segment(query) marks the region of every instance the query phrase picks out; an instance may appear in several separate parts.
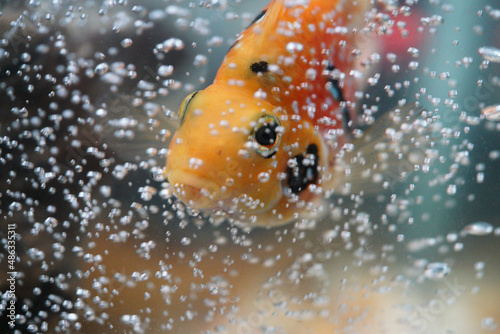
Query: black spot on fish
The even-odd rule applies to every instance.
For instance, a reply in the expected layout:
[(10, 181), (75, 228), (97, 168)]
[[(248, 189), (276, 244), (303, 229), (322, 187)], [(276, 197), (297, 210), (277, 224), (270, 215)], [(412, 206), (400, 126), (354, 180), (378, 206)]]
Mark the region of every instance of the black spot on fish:
[(286, 172), (288, 176), (287, 180), (288, 186), (294, 194), (298, 194), (307, 188), (311, 184), (315, 184), (318, 178), (319, 174), (318, 170), (319, 160), (318, 148), (316, 144), (310, 144), (307, 148), (305, 156), (301, 154), (294, 157), (297, 163), (295, 167), (287, 167)]
[(257, 73), (262, 72), (260, 73), (264, 73), (268, 71), (268, 63), (264, 61), (259, 61), (261, 62), (258, 62), (251, 64), (250, 68), (252, 72)]
[[(339, 81), (336, 79), (328, 79), (329, 85), (327, 86), (330, 92), (334, 98), (338, 101), (345, 101), (344, 99), (342, 90), (339, 85)], [(332, 65), (328, 65), (327, 68), (328, 71), (332, 71), (336, 68)]]
[(347, 107), (346, 106), (342, 108), (343, 116), (344, 127), (349, 130), (349, 134), (352, 130), (352, 126), (350, 122), (351, 121), (349, 111)]
[[(339, 81), (336, 79), (328, 79), (328, 82), (327, 87), (330, 92), (335, 99), (340, 102), (345, 102), (342, 89), (340, 88)], [(350, 120), (351, 122), (349, 111), (348, 109), (345, 105), (342, 109), (344, 123), (344, 127), (350, 131), (353, 129), (351, 129)], [(332, 65), (328, 65), (326, 69), (329, 71), (332, 71), (336, 68)]]

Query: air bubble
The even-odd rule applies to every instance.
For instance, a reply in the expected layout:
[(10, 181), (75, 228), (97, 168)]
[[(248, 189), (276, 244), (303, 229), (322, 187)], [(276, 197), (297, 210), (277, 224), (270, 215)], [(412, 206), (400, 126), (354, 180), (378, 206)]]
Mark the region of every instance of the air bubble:
[(446, 80), (450, 78), (450, 73), (448, 72), (443, 72), (439, 74), (439, 79), (442, 80)]
[(195, 57), (194, 62), (193, 60), (193, 65), (198, 67), (199, 66), (206, 65), (208, 63), (208, 59), (207, 56), (201, 54), (197, 54)]
[(29, 112), (28, 112), (27, 108), (23, 107), (19, 109), (20, 108), (15, 107), (11, 109), (12, 113), (14, 113), (17, 117), (22, 118), (27, 118), (29, 116)]
[[(481, 326), (484, 330), (485, 329), (492, 331), (498, 329), (499, 326), (495, 322), (494, 318), (490, 317), (486, 317), (481, 320)], [(500, 17), (500, 14), (499, 15)]]
[(123, 39), (120, 43), (120, 44), (123, 48), (127, 48), (131, 46), (132, 46), (133, 42), (132, 39), (128, 38)]
[(443, 17), (440, 15), (434, 15), (430, 17), (424, 17), (420, 19), (421, 24), (425, 26), (436, 26), (441, 25), (444, 21)]
[(56, 218), (52, 217), (49, 217), (44, 221), (44, 225), (48, 227), (53, 228), (57, 227), (58, 223), (58, 221)]
[(385, 10), (393, 11), (398, 9), (399, 5), (397, 0), (377, 0), (377, 3), (381, 5)]
[(416, 58), (420, 56), (420, 50), (414, 47), (409, 47), (407, 51), (411, 56)]
[(107, 114), (107, 110), (105, 109), (100, 108), (95, 111), (96, 116), (101, 117), (105, 117)]
[(408, 69), (414, 70), (418, 69), (419, 65), (419, 62), (415, 61), (411, 61), (408, 66), (410, 68)]
[(311, 68), (310, 68), (306, 70), (306, 78), (311, 81), (316, 79), (317, 75), (317, 71), (315, 69)]
[(488, 10), (487, 11), (490, 16), (496, 20), (500, 20), (500, 9), (496, 9), (488, 8)]
[(123, 82), (123, 78), (120, 76), (114, 73), (105, 73), (101, 76), (101, 80), (111, 85), (119, 85)]
[(425, 276), (430, 279), (440, 279), (444, 278), (447, 274), (449, 274), (450, 270), (449, 266), (445, 263), (438, 262), (434, 262), (427, 265), (424, 271), (424, 276)]
[(22, 204), (18, 202), (15, 201), (13, 202), (9, 205), (9, 210), (16, 212), (18, 212), (22, 210)]
[(172, 50), (180, 50), (184, 49), (185, 45), (183, 41), (177, 38), (171, 38), (166, 40), (162, 43), (161, 44), (157, 44), (155, 49), (164, 53), (168, 53)]
[(500, 63), (500, 49), (492, 47), (486, 47), (486, 46), (478, 49), (478, 53), (486, 60), (497, 63)]
[(161, 77), (167, 77), (173, 74), (174, 70), (174, 66), (170, 65), (160, 65), (157, 72)]
[(266, 99), (267, 97), (267, 93), (261, 89), (260, 88), (254, 93), (254, 97), (258, 99)]
[(193, 157), (189, 159), (189, 168), (196, 170), (202, 166), (203, 166), (203, 160), (201, 159), (195, 158)]
[(111, 195), (111, 187), (109, 186), (104, 185), (99, 188), (100, 192), (104, 197), (109, 198)]
[(448, 195), (455, 195), (457, 191), (457, 186), (453, 184), (452, 184), (448, 185), (448, 186), (446, 191)]
[(22, 53), (20, 58), (22, 59), (20, 60), (26, 63), (30, 61), (31, 60), (31, 56), (30, 54), (25, 52), (26, 53)]
[(269, 181), (270, 179), (270, 174), (265, 172), (263, 172), (258, 175), (258, 179), (261, 183), (265, 183)]
[(155, 167), (151, 169), (151, 175), (154, 180), (158, 182), (162, 182), (166, 180), (166, 176), (163, 168)]
[(139, 190), (138, 190), (141, 196), (141, 200), (142, 199), (145, 201), (150, 201), (157, 192), (158, 191), (154, 188), (150, 186), (143, 186), (145, 187), (140, 187)]
[(95, 68), (95, 73), (99, 75), (102, 75), (108, 72), (109, 68), (109, 65), (106, 63), (99, 63)]
[(494, 122), (500, 121), (500, 104), (498, 105), (490, 106), (483, 109), (482, 108), (482, 113), (487, 120), (492, 121), (496, 121)]
[(304, 47), (303, 44), (296, 42), (289, 42), (286, 46), (286, 48), (289, 52), (294, 53), (294, 52), (298, 52), (302, 51)]
[(464, 227), (463, 231), (468, 234), (471, 235), (482, 236), (487, 235), (492, 233), (494, 229), (492, 225), (486, 222), (477, 222), (468, 225)]
[(412, 12), (411, 7), (407, 6), (402, 6), (399, 8), (399, 12), (404, 16), (410, 16)]
[(36, 261), (40, 261), (44, 259), (45, 258), (45, 254), (42, 250), (35, 248), (31, 248), (27, 250), (28, 255), (32, 260)]

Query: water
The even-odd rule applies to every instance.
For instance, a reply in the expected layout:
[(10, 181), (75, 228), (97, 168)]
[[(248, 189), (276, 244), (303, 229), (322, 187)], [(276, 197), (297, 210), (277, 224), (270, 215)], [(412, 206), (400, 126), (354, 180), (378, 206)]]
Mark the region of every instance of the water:
[[(87, 1), (77, 6), (66, 1), (0, 4), (0, 93), (4, 111), (0, 124), (0, 237), (3, 246), (0, 258), (1, 289), (16, 294), (15, 327), (19, 333), (163, 332), (182, 333), (329, 333), (336, 332), (379, 333), (496, 333), (500, 322), (499, 261), (500, 213), (499, 89), (498, 8), (496, 1), (440, 3), (433, 1), (406, 1), (403, 7), (396, 1), (376, 1), (386, 11), (373, 19), (370, 38), (359, 37), (359, 66), (348, 73), (327, 73), (335, 80), (350, 78), (363, 82), (356, 95), (359, 117), (370, 124), (392, 107), (417, 101), (424, 107), (427, 122), (434, 143), (425, 156), (405, 161), (384, 190), (372, 194), (334, 195), (327, 193), (311, 206), (324, 213), (316, 221), (297, 218), (297, 222), (270, 229), (231, 225), (218, 210), (209, 215), (179, 203), (163, 172), (169, 142), (176, 130), (178, 109), (185, 96), (210, 84), (221, 61), (237, 35), (265, 5), (267, 1), (226, 1), (145, 1), (140, 3)], [(0, 332), (9, 332), (8, 293), (1, 298)], [(284, 48), (295, 55), (310, 48), (295, 41)], [(389, 131), (386, 146), (400, 147), (397, 131)], [(268, 184), (271, 176), (266, 172), (255, 175), (256, 183)], [(200, 157), (189, 157), (194, 171), (205, 165)], [(325, 74), (308, 70), (304, 80), (317, 80)], [(370, 43), (392, 29), (391, 38)], [(238, 180), (224, 177), (225, 186), (231, 187)], [(271, 73), (281, 70), (278, 65), (268, 64)], [(264, 91), (255, 91), (258, 99), (268, 98)], [(241, 150), (241, 157), (249, 157), (251, 148)], [(146, 134), (153, 134), (154, 140), (143, 143)], [(298, 161), (291, 159), (288, 167), (295, 167)]]

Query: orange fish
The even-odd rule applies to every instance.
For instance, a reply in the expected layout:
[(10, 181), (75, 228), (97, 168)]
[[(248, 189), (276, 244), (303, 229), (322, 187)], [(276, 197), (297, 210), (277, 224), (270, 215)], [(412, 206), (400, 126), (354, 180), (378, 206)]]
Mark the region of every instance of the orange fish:
[(180, 125), (171, 142), (167, 156), (165, 174), (177, 197), (192, 208), (224, 211), (228, 217), (257, 226), (272, 226), (279, 225), (322, 209), (314, 199), (325, 196), (325, 191), (346, 184), (347, 169), (340, 168), (339, 151), (348, 142), (353, 106), (351, 102), (356, 88), (347, 74), (353, 67), (356, 30), (362, 23), (367, 4), (363, 1), (319, 0), (274, 0), (261, 12), (250, 26), (240, 34), (223, 61), (212, 85), (185, 98), (179, 112)]

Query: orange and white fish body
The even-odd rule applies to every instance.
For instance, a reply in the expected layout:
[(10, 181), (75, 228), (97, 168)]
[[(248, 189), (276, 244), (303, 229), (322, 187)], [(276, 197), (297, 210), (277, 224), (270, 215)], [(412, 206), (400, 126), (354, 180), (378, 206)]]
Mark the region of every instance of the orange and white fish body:
[(351, 53), (354, 48), (355, 26), (361, 24), (366, 7), (366, 2), (334, 0), (273, 0), (261, 13), (248, 28), (241, 33), (223, 61), (212, 85), (201, 91), (193, 93), (184, 100), (179, 114), (180, 125), (170, 144), (165, 173), (177, 197), (192, 208), (222, 210), (230, 217), (257, 226), (271, 226), (284, 224), (306, 212), (315, 210), (314, 199), (335, 182), (336, 155), (345, 142), (346, 123), (350, 118), (348, 109), (355, 87), (344, 74), (349, 72), (353, 63)]

